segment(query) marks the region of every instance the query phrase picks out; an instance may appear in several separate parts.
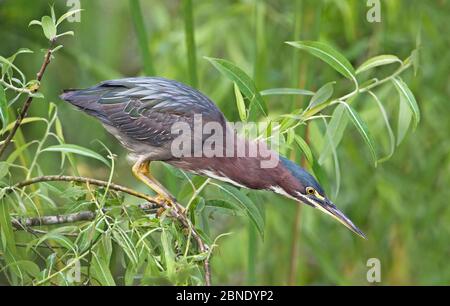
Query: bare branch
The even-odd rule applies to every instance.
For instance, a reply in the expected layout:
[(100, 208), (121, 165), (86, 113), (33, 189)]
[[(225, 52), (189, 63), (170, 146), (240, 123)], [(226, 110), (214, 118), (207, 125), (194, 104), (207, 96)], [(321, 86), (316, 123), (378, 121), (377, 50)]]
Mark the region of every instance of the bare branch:
[[(33, 100), (33, 96), (29, 95), (26, 100), (21, 110), (16, 119), (15, 124), (3, 143), (0, 147), (0, 158), (4, 152), (11, 141), (15, 135), (23, 120), (27, 115), (29, 109)], [(47, 51), (40, 69), (37, 74), (37, 81), (40, 82), (51, 60), (52, 53), (52, 49), (55, 42), (52, 41), (50, 46)], [(30, 93), (36, 93), (39, 89), (39, 85), (37, 87), (31, 90)]]
[[(52, 225), (69, 223), (73, 223), (81, 221), (88, 221), (93, 220), (97, 216), (97, 212), (93, 211), (83, 211), (79, 212), (68, 214), (48, 216), (36, 217), (23, 218), (13, 219), (11, 224), (18, 230), (24, 230), (28, 228), (33, 226)], [(137, 206), (144, 211), (149, 211), (156, 212), (157, 204), (153, 203), (144, 203)], [(103, 212), (109, 211), (113, 208), (104, 208)]]

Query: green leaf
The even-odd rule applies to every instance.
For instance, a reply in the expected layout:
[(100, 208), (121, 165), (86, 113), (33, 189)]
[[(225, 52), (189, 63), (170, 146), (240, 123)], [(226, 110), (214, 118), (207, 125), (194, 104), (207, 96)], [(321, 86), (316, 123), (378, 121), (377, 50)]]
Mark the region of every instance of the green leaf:
[[(34, 122), (41, 121), (45, 122), (46, 121), (44, 118), (36, 117), (27, 117), (29, 118), (24, 118), (21, 123), (21, 127), (22, 126), (25, 124)], [(12, 122), (0, 133), (3, 134), (11, 130), (14, 126), (15, 122)]]
[(275, 95), (302, 95), (313, 96), (315, 93), (311, 91), (302, 89), (288, 88), (271, 88), (273, 89), (269, 89), (261, 91), (260, 93), (262, 96)]
[(417, 126), (420, 120), (420, 111), (415, 98), (413, 94), (407, 85), (403, 81), (400, 77), (397, 77), (392, 80), (400, 96), (402, 96), (407, 104), (413, 116), (413, 128), (415, 129)]
[(94, 278), (103, 286), (112, 286), (116, 285), (113, 277), (109, 267), (111, 258), (112, 251), (112, 247), (110, 235), (103, 235), (101, 239), (97, 245), (95, 250), (92, 254), (92, 260), (91, 267)]
[(236, 99), (237, 106), (239, 114), (241, 121), (246, 122), (247, 118), (246, 106), (245, 105), (244, 99), (236, 83), (234, 83), (234, 91)]
[(110, 270), (108, 264), (104, 259), (99, 257), (95, 252), (92, 252), (91, 272), (93, 275), (95, 280), (99, 282), (100, 285), (105, 286), (115, 286), (115, 282)]
[(366, 124), (359, 115), (349, 104), (342, 102), (343, 105), (345, 105), (348, 114), (350, 119), (368, 146), (374, 162), (375, 167), (377, 164), (377, 159), (376, 152), (374, 146), (374, 142)]
[(232, 63), (228, 61), (222, 59), (205, 57), (216, 69), (231, 80), (236, 83), (240, 90), (244, 95), (251, 103), (255, 103), (258, 108), (264, 116), (267, 116), (267, 107), (258, 90), (257, 90), (253, 80), (241, 69)]
[(221, 199), (213, 199), (205, 202), (205, 206), (210, 207), (218, 208), (220, 212), (226, 213), (232, 215), (242, 215), (245, 213), (236, 204), (229, 200)]
[(40, 274), (40, 270), (39, 266), (35, 263), (31, 261), (27, 260), (20, 260), (16, 262), (17, 268), (22, 271), (25, 272), (33, 278), (39, 278)]
[[(58, 38), (69, 35), (72, 36), (74, 36), (74, 32), (72, 31), (68, 31), (57, 35), (56, 38)], [(53, 50), (53, 52), (57, 51), (58, 50)]]
[(334, 90), (334, 89), (333, 85), (337, 82), (329, 82), (321, 87), (314, 95), (311, 99), (311, 100), (307, 108), (308, 109), (318, 106), (326, 102), (330, 99), (333, 94)]
[(22, 83), (25, 83), (25, 76), (21, 70), (16, 66), (13, 63), (10, 59), (10, 58), (14, 60), (15, 59), (14, 55), (7, 59), (2, 56), (0, 56), (0, 63), (4, 63), (1, 65), (2, 69), (1, 77), (3, 78), (5, 75), (6, 74), (11, 78), (12, 76), (10, 71), (13, 69), (19, 74), (22, 80)]
[(378, 160), (379, 163), (383, 162), (389, 159), (394, 154), (396, 142), (395, 141), (395, 137), (393, 131), (391, 127), (387, 113), (384, 107), (381, 102), (375, 94), (371, 91), (367, 92), (373, 97), (377, 104), (379, 108), (386, 126), (387, 131), (388, 131), (390, 147), (390, 150), (387, 156), (383, 157)]
[(56, 37), (56, 26), (53, 22), (52, 18), (49, 16), (43, 16), (41, 20), (41, 23), (44, 34), (47, 39), (52, 40)]
[(293, 42), (285, 42), (294, 47), (304, 50), (328, 63), (331, 66), (337, 71), (347, 78), (354, 80), (355, 78), (355, 72), (353, 67), (347, 59), (343, 55), (333, 48), (327, 44), (321, 42), (313, 41), (297, 41)]
[(56, 152), (71, 153), (80, 155), (96, 159), (102, 162), (109, 167), (110, 167), (110, 165), (109, 161), (99, 154), (89, 149), (79, 146), (71, 144), (62, 144), (58, 145), (54, 145), (46, 148), (41, 151), (44, 152)]
[(32, 20), (29, 24), (28, 26), (31, 27), (29, 26), (35, 25), (42, 26), (42, 23), (40, 21), (36, 20)]
[(220, 185), (212, 183), (214, 185), (220, 188), (224, 193), (227, 197), (232, 199), (239, 209), (247, 215), (255, 226), (263, 239), (264, 236), (264, 219), (259, 209), (257, 208), (255, 203), (241, 191), (236, 188), (232, 186), (226, 185)]
[(301, 150), (302, 150), (306, 157), (310, 165), (313, 165), (313, 155), (311, 150), (309, 146), (304, 139), (297, 135), (294, 136), (295, 141)]
[(318, 161), (321, 166), (328, 158), (338, 146), (343, 136), (343, 134), (348, 122), (348, 118), (345, 114), (345, 105), (339, 104), (334, 110), (330, 121), (328, 125), (327, 124), (326, 137), (327, 141), (321, 151), (321, 153)]
[(9, 164), (6, 162), (2, 161), (1, 163), (0, 161), (0, 179), (2, 179), (8, 174), (9, 170)]
[(31, 145), (38, 143), (39, 143), (36, 139), (35, 141), (31, 141), (26, 143), (15, 149), (8, 157), (6, 161), (9, 164), (13, 164), (18, 157)]
[(76, 253), (77, 246), (67, 237), (60, 233), (65, 229), (63, 228), (60, 228), (53, 230), (50, 232), (41, 237), (36, 243), (36, 245), (40, 245), (44, 242), (48, 240), (52, 241), (61, 247)]
[(4, 89), (0, 84), (0, 119), (2, 123), (2, 129), (6, 127), (8, 125), (9, 121), (8, 104), (5, 93)]
[(56, 23), (56, 26), (59, 26), (59, 24), (69, 17), (74, 15), (82, 11), (84, 9), (76, 9), (74, 10), (70, 10), (64, 14), (60, 17), (58, 19)]
[(176, 270), (175, 264), (176, 264), (174, 251), (172, 248), (173, 237), (170, 232), (169, 232), (163, 228), (161, 235), (161, 243), (163, 250), (163, 254), (167, 269), (167, 271), (169, 278), (174, 277)]
[(358, 74), (365, 71), (381, 66), (391, 64), (397, 62), (401, 64), (402, 62), (397, 56), (391, 55), (380, 55), (369, 59), (362, 64), (358, 67), (355, 73)]
[(3, 196), (0, 200), (0, 239), (2, 250), (6, 250), (8, 248), (15, 249), (15, 239), (11, 222), (11, 219), (9, 211), (9, 206), (7, 201), (7, 197)]
[(56, 17), (54, 7), (54, 5), (50, 5), (51, 15), (52, 21), (55, 25), (56, 21)]
[(399, 111), (398, 115), (397, 134), (397, 141), (396, 145), (399, 146), (404, 139), (406, 135), (410, 125), (412, 118), (412, 114), (404, 96), (400, 96)]

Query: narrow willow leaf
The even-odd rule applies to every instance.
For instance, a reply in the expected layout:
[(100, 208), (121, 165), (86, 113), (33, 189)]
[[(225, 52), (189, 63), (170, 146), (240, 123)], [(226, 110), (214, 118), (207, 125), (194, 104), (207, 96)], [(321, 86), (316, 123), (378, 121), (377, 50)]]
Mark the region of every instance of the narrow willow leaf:
[(27, 48), (20, 48), (18, 51), (8, 58), (11, 62), (14, 62), (17, 56), (21, 54), (30, 54), (34, 53), (33, 51)]
[(52, 20), (53, 23), (56, 24), (56, 17), (54, 7), (54, 5), (50, 5), (51, 16)]
[(1, 161), (0, 164), (0, 179), (2, 179), (8, 174), (9, 170), (9, 164), (7, 162)]
[(264, 237), (264, 219), (259, 209), (257, 208), (255, 203), (241, 191), (236, 188), (232, 186), (226, 185), (219, 185), (214, 183), (210, 183), (216, 186), (225, 193), (225, 195), (229, 198), (231, 197), (239, 208), (242, 211), (246, 214), (257, 229), (261, 236)]
[(287, 132), (286, 139), (286, 143), (289, 147), (292, 144), (296, 135), (295, 133), (295, 129), (289, 129)]
[(48, 233), (43, 236), (37, 241), (36, 245), (40, 245), (47, 240), (55, 243), (59, 246), (68, 250), (70, 250), (75, 253), (77, 248), (75, 244), (67, 237), (66, 237), (62, 234), (61, 234), (54, 230), (54, 231)]
[(393, 131), (391, 127), (387, 113), (384, 107), (379, 99), (373, 92), (369, 91), (369, 94), (373, 97), (377, 104), (379, 108), (385, 123), (386, 128), (388, 132), (389, 138), (390, 147), (388, 155), (379, 159), (378, 162), (381, 163), (391, 158), (394, 153), (396, 144), (395, 139), (395, 137)]
[(205, 57), (216, 69), (224, 75), (228, 77), (231, 81), (235, 82), (241, 91), (247, 99), (249, 99), (250, 103), (255, 103), (257, 107), (261, 112), (265, 116), (267, 116), (268, 111), (265, 103), (255, 85), (253, 80), (241, 69), (232, 63), (228, 61), (222, 59)]
[(222, 199), (212, 199), (214, 200), (209, 200), (205, 202), (205, 206), (210, 207), (219, 208), (221, 212), (233, 215), (243, 215), (243, 211), (238, 208), (232, 201), (228, 200), (229, 201)]
[[(339, 163), (339, 158), (338, 158), (336, 149), (338, 144), (335, 144), (333, 139), (330, 133), (331, 133), (329, 126), (325, 118), (322, 118), (323, 121), (326, 129), (325, 136), (330, 147), (333, 159), (334, 164), (335, 176), (335, 185), (334, 198), (337, 198), (340, 189), (341, 183), (341, 175)], [(324, 177), (323, 173), (323, 169), (315, 164), (313, 167), (314, 172), (318, 174), (320, 178), (321, 177)], [(341, 114), (345, 116), (342, 117), (348, 120), (348, 117), (344, 115), (345, 109), (343, 108), (339, 110)], [(341, 121), (342, 123), (342, 118)]]
[[(25, 124), (40, 121), (44, 122), (47, 121), (43, 118), (37, 117), (27, 117), (29, 118), (24, 118), (21, 123), (21, 126)], [(0, 133), (3, 134), (11, 130), (13, 127), (15, 123), (16, 122), (12, 122)]]
[(397, 77), (392, 80), (396, 88), (399, 93), (399, 95), (404, 97), (404, 100), (407, 104), (413, 116), (413, 128), (415, 129), (417, 126), (420, 120), (420, 111), (415, 98), (413, 94), (407, 85), (403, 81), (400, 77)]
[(334, 109), (331, 120), (327, 126), (326, 137), (327, 141), (325, 143), (324, 147), (322, 148), (320, 156), (318, 161), (320, 165), (323, 165), (337, 147), (342, 139), (344, 131), (348, 123), (348, 118), (345, 114), (345, 105), (340, 104)]
[(14, 232), (12, 227), (11, 218), (9, 210), (9, 206), (7, 201), (7, 197), (3, 196), (0, 200), (0, 249), (3, 253), (1, 257), (6, 265), (5, 266), (23, 282), (25, 275), (18, 263), (21, 259), (20, 254), (17, 252), (16, 243)]
[(234, 91), (236, 99), (237, 107), (241, 121), (245, 122), (247, 119), (247, 115), (246, 108), (245, 104), (244, 99), (236, 83), (234, 83)]
[(401, 64), (402, 62), (397, 56), (391, 55), (380, 55), (369, 59), (362, 64), (358, 67), (355, 73), (358, 74), (365, 71), (381, 66), (391, 64), (397, 62)]
[(304, 139), (297, 135), (295, 135), (295, 141), (301, 150), (302, 150), (306, 157), (310, 165), (313, 165), (313, 155), (311, 150), (309, 146)]
[(420, 66), (420, 58), (419, 54), (420, 54), (418, 49), (416, 49), (412, 51), (410, 56), (412, 63), (414, 72), (414, 76), (416, 76), (419, 68)]
[[(1, 65), (0, 65), (2, 68), (2, 74), (1, 72), (2, 79), (6, 73), (10, 75), (11, 68), (12, 69), (14, 69), (20, 76), (22, 80), (22, 83), (25, 83), (26, 78), (22, 71), (16, 66), (8, 59), (3, 57), (4, 56), (0, 56), (0, 63), (4, 63)], [(16, 79), (19, 83), (20, 83), (20, 81)]]
[(313, 41), (297, 41), (293, 42), (285, 42), (294, 47), (304, 50), (328, 63), (331, 66), (337, 71), (347, 78), (354, 80), (355, 78), (355, 72), (353, 67), (349, 61), (339, 52), (327, 44), (321, 42)]
[(412, 114), (404, 96), (402, 95), (400, 96), (399, 111), (398, 117), (397, 132), (397, 141), (396, 145), (399, 146), (404, 139), (411, 123), (412, 118)]
[(333, 85), (337, 82), (329, 82), (321, 87), (314, 95), (311, 99), (311, 100), (307, 108), (308, 109), (318, 106), (326, 102), (330, 99), (333, 94), (334, 89)]
[(0, 232), (1, 244), (2, 250), (9, 248), (15, 249), (15, 239), (13, 230), (11, 222), (11, 219), (9, 211), (9, 206), (7, 201), (7, 197), (3, 196), (0, 200)]
[(32, 20), (29, 24), (28, 27), (29, 25), (29, 27), (33, 25), (37, 25), (42, 26), (42, 23), (40, 21), (36, 20)]
[(56, 37), (56, 26), (53, 22), (52, 18), (49, 16), (43, 16), (41, 20), (41, 23), (44, 34), (47, 39), (52, 40)]
[(21, 271), (27, 274), (31, 277), (37, 279), (35, 278), (39, 278), (40, 274), (40, 270), (39, 266), (35, 263), (31, 261), (27, 260), (20, 260), (16, 262), (17, 268)]
[(96, 159), (102, 162), (109, 167), (110, 167), (110, 165), (109, 161), (99, 154), (89, 149), (79, 146), (71, 144), (61, 144), (59, 145), (54, 145), (46, 148), (41, 151), (44, 152), (58, 152), (71, 153), (81, 155), (95, 159)]
[(273, 89), (269, 89), (261, 91), (260, 93), (262, 96), (275, 95), (302, 95), (311, 96), (315, 94), (313, 91), (305, 90), (305, 89), (285, 88), (271, 88)]
[[(57, 35), (56, 38), (58, 38), (69, 35), (72, 36), (74, 36), (74, 32), (72, 31), (68, 31)], [(57, 51), (58, 50), (53, 50), (53, 52)]]
[(56, 21), (56, 26), (58, 26), (66, 19), (71, 16), (73, 16), (78, 13), (79, 13), (84, 9), (73, 9), (75, 10), (70, 10), (58, 18), (57, 23)]
[(15, 149), (8, 157), (6, 161), (9, 164), (13, 164), (18, 157), (21, 156), (24, 151), (31, 145), (38, 143), (38, 142), (36, 139), (35, 141), (31, 141), (19, 146), (20, 147), (15, 148)]
[(8, 103), (6, 97), (4, 89), (0, 84), (0, 119), (2, 123), (2, 129), (6, 127), (9, 123)]
[(161, 234), (161, 243), (163, 250), (164, 259), (166, 264), (167, 270), (169, 277), (173, 277), (176, 270), (175, 264), (176, 264), (175, 258), (175, 254), (172, 248), (172, 244), (173, 238), (171, 234), (167, 232), (164, 228)]
[(108, 263), (103, 257), (99, 257), (95, 252), (92, 252), (91, 271), (92, 274), (94, 279), (100, 284), (98, 285), (107, 286), (115, 286), (115, 282), (110, 270)]
[(374, 142), (366, 124), (359, 115), (349, 104), (342, 102), (342, 104), (346, 107), (349, 117), (356, 128), (368, 146), (374, 162), (374, 165), (377, 166), (377, 159), (376, 152), (374, 146)]

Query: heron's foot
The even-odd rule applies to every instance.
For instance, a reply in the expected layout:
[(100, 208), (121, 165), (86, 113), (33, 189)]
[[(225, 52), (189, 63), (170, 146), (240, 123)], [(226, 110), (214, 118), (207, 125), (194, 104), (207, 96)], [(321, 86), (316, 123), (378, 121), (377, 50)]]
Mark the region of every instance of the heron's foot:
[(160, 204), (164, 206), (159, 209), (159, 215), (163, 213), (167, 208), (174, 208), (180, 213), (184, 215), (185, 213), (185, 209), (182, 205), (178, 204), (177, 200), (171, 195), (164, 195), (160, 194), (156, 196), (155, 201)]
[(163, 204), (168, 206), (173, 207), (176, 205), (176, 199), (173, 197), (169, 195), (162, 195), (160, 194), (156, 196), (155, 201), (159, 203), (163, 203)]

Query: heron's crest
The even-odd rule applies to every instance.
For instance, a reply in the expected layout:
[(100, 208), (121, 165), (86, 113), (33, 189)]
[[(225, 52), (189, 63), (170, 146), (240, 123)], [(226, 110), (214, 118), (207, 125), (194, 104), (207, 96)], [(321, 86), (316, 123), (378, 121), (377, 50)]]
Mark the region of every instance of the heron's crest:
[(313, 176), (303, 168), (298, 165), (290, 160), (284, 157), (280, 156), (280, 161), (285, 168), (305, 187), (309, 187), (308, 186), (312, 187), (323, 196), (324, 194), (324, 190)]

